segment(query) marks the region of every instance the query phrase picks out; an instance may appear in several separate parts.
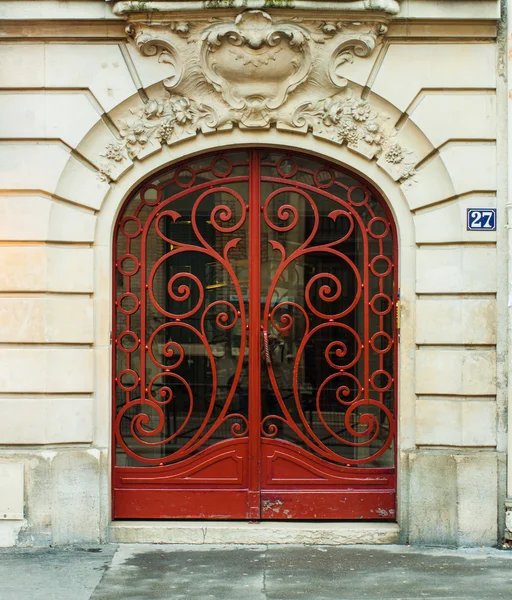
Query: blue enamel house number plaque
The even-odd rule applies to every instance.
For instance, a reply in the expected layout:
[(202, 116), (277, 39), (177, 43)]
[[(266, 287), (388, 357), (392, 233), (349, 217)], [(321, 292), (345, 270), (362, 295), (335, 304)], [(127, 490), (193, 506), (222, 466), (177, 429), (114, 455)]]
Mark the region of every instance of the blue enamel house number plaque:
[(472, 231), (496, 231), (496, 208), (467, 208), (467, 230)]

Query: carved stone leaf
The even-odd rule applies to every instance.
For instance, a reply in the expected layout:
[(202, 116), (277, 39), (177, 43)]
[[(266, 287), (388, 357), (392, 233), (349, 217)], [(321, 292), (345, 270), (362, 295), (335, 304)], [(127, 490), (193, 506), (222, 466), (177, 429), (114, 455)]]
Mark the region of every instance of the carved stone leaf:
[(348, 82), (343, 73), (343, 66), (347, 63), (352, 63), (356, 57), (363, 58), (371, 55), (375, 48), (379, 37), (383, 35), (387, 31), (387, 27), (381, 23), (372, 24), (348, 23), (338, 23), (332, 24), (326, 24), (327, 30), (333, 33), (338, 44), (336, 48), (333, 52), (329, 64), (329, 75), (332, 82), (337, 86), (341, 88), (345, 87)]
[(169, 75), (164, 81), (165, 87), (170, 88), (176, 87), (181, 81), (183, 73), (183, 66), (182, 61), (173, 41), (175, 35), (171, 29), (160, 26), (158, 27), (137, 27), (130, 25), (125, 29), (128, 35), (141, 53), (145, 56), (157, 56), (159, 62), (169, 65)]

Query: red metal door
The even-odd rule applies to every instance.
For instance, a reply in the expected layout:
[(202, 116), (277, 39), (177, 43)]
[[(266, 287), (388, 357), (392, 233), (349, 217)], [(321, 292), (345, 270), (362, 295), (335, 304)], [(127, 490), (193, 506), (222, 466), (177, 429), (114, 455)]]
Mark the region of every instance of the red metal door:
[(113, 458), (114, 517), (152, 519), (178, 518), (251, 519), (394, 519), (395, 503), (396, 326), (396, 234), (386, 205), (368, 186), (341, 169), (305, 156), (263, 151), (238, 151), (204, 157), (167, 169), (142, 186), (126, 201), (117, 223), (114, 246), (113, 400), (115, 452)]

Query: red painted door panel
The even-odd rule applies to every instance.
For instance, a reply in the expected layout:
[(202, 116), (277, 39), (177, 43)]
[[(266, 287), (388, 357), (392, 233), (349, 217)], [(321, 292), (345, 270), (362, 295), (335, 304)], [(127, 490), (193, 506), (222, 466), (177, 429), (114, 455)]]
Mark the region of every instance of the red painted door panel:
[(396, 234), (386, 205), (368, 186), (341, 169), (307, 157), (268, 151), (236, 151), (199, 158), (167, 169), (142, 186), (127, 200), (118, 220), (114, 242), (113, 405), (114, 414), (113, 501), (115, 518), (167, 519), (394, 519), (395, 503), (396, 326)]

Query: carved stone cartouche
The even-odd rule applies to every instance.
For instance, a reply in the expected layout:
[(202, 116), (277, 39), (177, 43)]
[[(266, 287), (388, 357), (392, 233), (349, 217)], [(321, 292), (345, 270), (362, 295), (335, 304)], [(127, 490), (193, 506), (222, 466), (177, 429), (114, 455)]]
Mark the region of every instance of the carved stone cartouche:
[(267, 126), (270, 118), (269, 112), (281, 106), (286, 100), (291, 92), (306, 80), (311, 70), (311, 60), (310, 35), (306, 29), (293, 23), (274, 23), (269, 14), (260, 10), (250, 10), (238, 15), (234, 23), (218, 23), (207, 28), (200, 37), (202, 41), (200, 54), (202, 70), (207, 80), (231, 107), (242, 111), (241, 123), (247, 127)]

